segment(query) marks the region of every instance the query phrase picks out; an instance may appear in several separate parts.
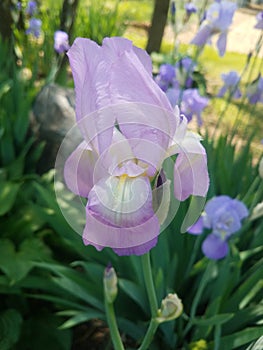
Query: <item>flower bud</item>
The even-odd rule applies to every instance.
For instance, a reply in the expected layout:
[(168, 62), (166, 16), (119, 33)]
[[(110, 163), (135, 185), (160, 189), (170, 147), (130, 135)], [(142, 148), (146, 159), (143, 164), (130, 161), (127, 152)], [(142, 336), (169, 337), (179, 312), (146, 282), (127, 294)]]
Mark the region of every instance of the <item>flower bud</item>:
[(104, 281), (103, 279), (104, 285), (104, 292), (107, 302), (112, 303), (113, 303), (117, 295), (118, 290), (117, 287), (117, 276), (115, 271), (113, 267), (110, 266), (105, 269), (104, 276)]
[(263, 202), (261, 202), (257, 204), (254, 208), (250, 217), (250, 220), (254, 220), (259, 218), (263, 216)]
[(263, 179), (263, 157), (262, 157), (259, 163), (259, 174), (262, 179)]
[(173, 294), (169, 293), (166, 298), (162, 300), (161, 307), (162, 308), (158, 310), (158, 315), (157, 319), (159, 323), (172, 320), (178, 318), (181, 314), (183, 310), (183, 305), (181, 301), (182, 300), (178, 298), (177, 294)]

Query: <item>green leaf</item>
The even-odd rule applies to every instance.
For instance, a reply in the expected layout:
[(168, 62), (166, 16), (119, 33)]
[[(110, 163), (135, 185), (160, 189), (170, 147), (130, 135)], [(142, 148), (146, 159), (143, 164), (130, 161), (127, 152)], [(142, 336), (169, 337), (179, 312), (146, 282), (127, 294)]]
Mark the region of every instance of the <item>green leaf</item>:
[(0, 185), (0, 215), (3, 215), (7, 213), (13, 206), (15, 202), (18, 191), (20, 187), (20, 184), (11, 182), (1, 182)]
[(3, 350), (8, 350), (18, 341), (20, 334), (22, 322), (22, 318), (19, 312), (14, 309), (8, 309), (0, 314), (0, 349)]
[[(86, 322), (92, 319), (98, 318), (103, 320), (104, 318), (105, 320), (105, 314), (101, 312), (96, 311), (92, 309), (88, 309), (87, 307), (86, 311), (82, 312), (76, 312), (74, 316), (69, 319), (60, 326), (59, 329), (64, 329), (71, 328), (81, 323)], [(62, 315), (62, 313), (57, 313), (60, 315)], [(63, 313), (64, 315), (66, 314), (64, 313)]]
[(48, 260), (49, 256), (49, 251), (46, 247), (40, 240), (34, 238), (25, 240), (21, 245), (19, 251), (16, 251), (14, 244), (10, 240), (6, 239), (0, 240), (0, 269), (6, 274), (10, 281), (11, 285), (21, 280), (26, 276), (33, 266), (33, 261), (42, 260)]
[(121, 289), (133, 300), (141, 307), (143, 311), (147, 312), (148, 308), (147, 307), (148, 303), (144, 292), (144, 289), (140, 288), (142, 287), (131, 281), (124, 279), (118, 279), (118, 283)]
[(192, 321), (192, 323), (197, 325), (200, 326), (211, 326), (220, 325), (227, 322), (228, 321), (232, 318), (233, 318), (234, 314), (230, 313), (226, 313), (224, 314), (220, 314), (213, 316), (209, 318), (194, 318)]
[[(247, 328), (243, 330), (227, 336), (222, 337), (220, 340), (220, 350), (232, 350), (244, 345), (245, 345), (262, 336), (263, 332), (263, 328), (262, 326), (260, 327), (255, 327)], [(210, 342), (209, 345), (209, 350), (215, 349), (214, 348), (214, 342)]]

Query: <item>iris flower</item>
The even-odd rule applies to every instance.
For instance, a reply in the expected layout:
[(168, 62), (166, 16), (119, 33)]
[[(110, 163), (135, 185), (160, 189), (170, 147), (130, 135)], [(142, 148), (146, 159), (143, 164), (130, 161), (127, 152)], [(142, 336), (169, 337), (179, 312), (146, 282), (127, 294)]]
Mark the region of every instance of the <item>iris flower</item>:
[(188, 231), (189, 233), (198, 235), (203, 233), (204, 229), (209, 229), (213, 231), (204, 239), (202, 246), (202, 251), (209, 259), (216, 260), (224, 258), (228, 253), (229, 250), (228, 241), (231, 236), (241, 228), (241, 221), (248, 216), (248, 211), (245, 205), (240, 200), (233, 199), (228, 196), (223, 195), (215, 197), (208, 201), (205, 207), (203, 215), (199, 219)]
[(68, 51), (69, 48), (68, 35), (66, 32), (58, 30), (58, 31), (55, 32), (54, 37), (54, 48), (56, 52), (60, 54), (61, 53)]
[(217, 46), (220, 56), (223, 56), (225, 54), (227, 39), (227, 35), (228, 29), (232, 22), (233, 16), (236, 9), (236, 4), (232, 2), (226, 1), (216, 2), (210, 5), (206, 12), (206, 15), (205, 19), (202, 23), (198, 32), (191, 42), (191, 43), (196, 45), (202, 47), (209, 42), (212, 36), (219, 33), (219, 37), (217, 41)]
[(37, 38), (40, 36), (41, 31), (42, 21), (39, 19), (35, 18), (31, 18), (29, 22), (29, 28), (26, 30), (26, 34), (31, 34)]
[(154, 78), (156, 82), (163, 91), (167, 91), (168, 87), (174, 84), (175, 74), (175, 68), (173, 65), (166, 63), (168, 64), (163, 64), (160, 66), (158, 75)]
[(180, 115), (179, 110), (172, 108), (165, 94), (153, 80), (151, 60), (146, 52), (136, 47), (127, 39), (115, 37), (116, 38), (105, 38), (101, 47), (89, 39), (77, 38), (67, 53), (69, 57), (74, 79), (76, 95), (76, 114), (78, 126), (83, 136), (83, 141), (73, 152), (66, 161), (64, 169), (65, 182), (72, 192), (87, 199), (86, 212), (86, 223), (83, 234), (84, 245), (93, 245), (98, 251), (109, 246), (119, 255), (144, 254), (156, 245), (161, 225), (165, 218), (169, 204), (170, 183), (162, 167), (164, 160), (171, 155), (178, 154), (174, 166), (174, 195), (180, 202), (192, 195), (205, 196), (208, 188), (208, 176), (205, 150), (201, 144), (198, 136), (186, 130), (187, 124), (186, 118)]
[(260, 74), (247, 88), (246, 92), (246, 96), (247, 96), (250, 103), (252, 104), (256, 104), (259, 102), (263, 103), (263, 79)]
[(184, 57), (175, 63), (175, 70), (176, 78), (180, 86), (184, 88), (191, 88), (193, 83), (193, 74), (196, 67), (196, 63), (189, 57)]
[(256, 17), (257, 22), (254, 28), (263, 30), (263, 11), (262, 11), (258, 13)]
[(26, 14), (30, 15), (28, 16), (33, 16), (37, 11), (37, 3), (34, 1), (29, 1), (26, 8)]
[(180, 89), (176, 88), (171, 88), (167, 90), (166, 94), (172, 106), (176, 106), (179, 102), (181, 97), (181, 111), (186, 117), (189, 123), (195, 115), (197, 118), (198, 126), (202, 126), (202, 120), (201, 115), (203, 111), (207, 106), (209, 102), (208, 98), (200, 95), (197, 89), (186, 89), (181, 93)]
[(233, 94), (233, 97), (236, 98), (240, 98), (241, 96), (241, 92), (238, 86), (240, 79), (240, 78), (237, 72), (235, 71), (231, 71), (228, 73), (223, 73), (221, 76), (221, 77), (224, 82), (224, 84), (220, 90), (218, 94), (218, 97), (223, 97), (226, 93), (228, 90), (230, 94)]

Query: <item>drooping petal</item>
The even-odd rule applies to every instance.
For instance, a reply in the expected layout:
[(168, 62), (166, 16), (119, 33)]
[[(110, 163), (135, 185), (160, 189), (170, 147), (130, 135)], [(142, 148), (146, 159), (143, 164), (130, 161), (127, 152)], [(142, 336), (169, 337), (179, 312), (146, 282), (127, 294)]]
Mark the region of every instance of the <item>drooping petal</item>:
[(201, 145), (199, 137), (192, 133), (187, 132), (185, 137), (182, 142), (177, 144), (174, 148), (174, 152), (178, 154), (177, 158), (175, 162), (174, 173), (174, 194), (176, 198), (182, 201), (189, 197), (190, 195), (205, 196), (208, 190), (209, 184), (209, 178), (207, 168), (207, 159), (205, 150), (203, 146)]
[(228, 244), (227, 242), (216, 235), (212, 233), (213, 234), (208, 235), (206, 239), (204, 241), (202, 245), (202, 250), (205, 256), (213, 260), (218, 260), (224, 258), (228, 253), (229, 249)]
[(206, 24), (205, 24), (201, 26), (198, 32), (194, 38), (192, 39), (191, 44), (197, 45), (197, 46), (201, 47), (205, 45), (208, 41), (210, 38), (212, 34), (212, 28), (210, 25)]
[(227, 32), (222, 32), (224, 33), (221, 33), (217, 41), (217, 46), (219, 54), (221, 57), (224, 56), (226, 50), (227, 38)]
[(131, 227), (139, 225), (143, 222), (147, 221), (154, 213), (152, 206), (152, 193), (150, 183), (148, 178), (144, 176), (133, 178), (125, 174), (119, 177), (112, 176), (103, 179), (96, 183), (89, 194), (87, 207), (89, 212), (100, 220), (112, 226), (119, 227)]
[(139, 225), (132, 227), (115, 227), (101, 221), (87, 210), (86, 225), (83, 234), (83, 240), (85, 245), (93, 245), (96, 249), (100, 250), (106, 247), (111, 247), (118, 255), (126, 255), (135, 254), (140, 255), (145, 253), (153, 247), (157, 242), (157, 237), (159, 234), (160, 227), (158, 219), (155, 215), (151, 216), (147, 221), (143, 222)]
[(87, 197), (90, 191), (93, 186), (93, 180), (94, 170), (95, 164), (97, 160), (97, 154), (91, 150), (91, 149), (84, 140), (72, 153), (68, 158), (65, 163), (64, 172), (64, 177), (67, 187), (74, 193), (83, 197)]

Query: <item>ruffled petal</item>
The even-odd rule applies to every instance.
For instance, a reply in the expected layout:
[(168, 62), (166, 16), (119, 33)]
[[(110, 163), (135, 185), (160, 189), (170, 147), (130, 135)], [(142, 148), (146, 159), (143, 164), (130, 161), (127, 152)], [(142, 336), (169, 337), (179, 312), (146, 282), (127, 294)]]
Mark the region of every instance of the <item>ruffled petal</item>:
[(227, 255), (229, 250), (228, 243), (216, 235), (215, 234), (211, 234), (207, 236), (202, 245), (202, 250), (205, 256), (210, 259), (214, 260), (218, 260), (223, 258)]
[(72, 153), (68, 158), (65, 163), (64, 170), (64, 176), (65, 182), (68, 188), (74, 193), (83, 197), (87, 197), (90, 191), (93, 186), (93, 177), (95, 164), (97, 160), (97, 154), (91, 150), (91, 149), (84, 140)]

